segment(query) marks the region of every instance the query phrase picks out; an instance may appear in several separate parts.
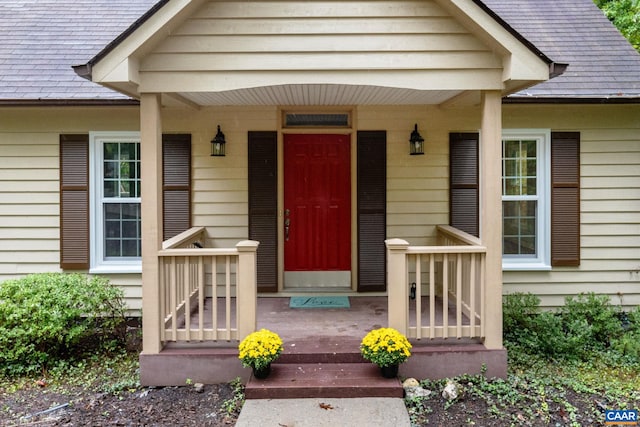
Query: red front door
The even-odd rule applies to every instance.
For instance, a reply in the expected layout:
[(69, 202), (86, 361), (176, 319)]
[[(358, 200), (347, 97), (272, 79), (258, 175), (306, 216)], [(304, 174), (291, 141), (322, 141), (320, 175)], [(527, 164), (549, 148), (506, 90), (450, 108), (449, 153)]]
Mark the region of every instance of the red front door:
[(341, 271), (346, 272), (351, 270), (351, 218), (350, 135), (284, 134), (284, 178), (285, 234), (284, 238), (285, 272), (320, 272)]

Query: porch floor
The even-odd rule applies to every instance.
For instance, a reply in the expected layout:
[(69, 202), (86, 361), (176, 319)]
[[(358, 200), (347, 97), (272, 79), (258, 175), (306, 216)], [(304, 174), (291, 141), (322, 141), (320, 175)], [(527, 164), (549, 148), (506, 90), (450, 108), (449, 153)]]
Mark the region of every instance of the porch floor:
[[(289, 308), (290, 297), (259, 297), (257, 303), (257, 329), (266, 328), (279, 334), (285, 343), (300, 341), (309, 338), (317, 340), (321, 337), (346, 338), (361, 340), (364, 335), (373, 329), (388, 326), (387, 296), (349, 296), (350, 308)], [(205, 301), (204, 320), (204, 328), (212, 328), (212, 299), (208, 297)], [(224, 325), (226, 316), (225, 301), (222, 297), (217, 300), (217, 313), (218, 325)], [(442, 302), (441, 298), (436, 298), (435, 312), (435, 322), (437, 326), (443, 325)], [(425, 325), (429, 325), (429, 297), (422, 297), (422, 320)], [(449, 304), (448, 317), (448, 325), (456, 325), (455, 305)], [(409, 325), (415, 326), (415, 301), (410, 301)], [(231, 326), (235, 328), (235, 301), (232, 301), (230, 315)], [(198, 329), (198, 317), (192, 315), (190, 319), (191, 328)], [(469, 325), (469, 317), (462, 315), (462, 325)], [(179, 323), (181, 328), (184, 324), (184, 318)]]
[[(277, 364), (301, 366), (323, 364), (363, 364), (359, 348), (362, 337), (370, 330), (388, 325), (387, 296), (349, 296), (351, 308), (319, 308), (293, 309), (289, 307), (290, 297), (270, 297), (260, 296), (257, 303), (257, 327), (270, 329), (278, 333), (283, 340), (285, 349)], [(250, 370), (242, 367), (237, 358), (237, 341), (219, 341), (168, 343), (159, 354), (141, 355), (141, 383), (147, 385), (183, 385), (186, 378), (205, 383), (229, 381), (236, 377), (248, 381)], [(429, 378), (433, 379), (450, 377), (464, 373), (480, 373), (484, 365), (488, 376), (506, 377), (506, 349), (487, 350), (479, 339), (462, 339), (450, 338), (413, 340), (412, 357), (400, 366), (400, 375), (404, 377)], [(231, 308), (227, 316), (224, 299), (218, 299), (216, 314), (219, 328), (225, 327), (226, 318), (235, 327), (235, 310)], [(211, 329), (213, 313), (211, 305), (213, 300), (209, 298), (205, 302), (206, 311), (203, 315), (203, 327)], [(437, 324), (442, 324), (442, 299), (437, 299), (435, 318)], [(456, 325), (455, 306), (450, 305), (447, 315), (449, 325)], [(423, 322), (428, 320), (428, 297), (422, 300)], [(198, 328), (198, 316), (195, 312), (188, 319), (193, 330)], [(411, 301), (410, 324), (415, 322), (415, 302)], [(184, 328), (184, 317), (176, 327)], [(469, 324), (469, 319), (463, 316), (463, 324)], [(235, 301), (231, 301), (230, 308), (235, 306)]]

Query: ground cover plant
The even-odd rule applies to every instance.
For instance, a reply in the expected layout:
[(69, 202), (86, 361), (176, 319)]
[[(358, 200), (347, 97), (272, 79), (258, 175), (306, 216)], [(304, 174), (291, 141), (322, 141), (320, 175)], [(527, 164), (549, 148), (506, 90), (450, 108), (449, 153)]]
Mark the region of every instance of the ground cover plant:
[(529, 294), (515, 294), (504, 297), (504, 334), (509, 360), (507, 379), (491, 379), (481, 375), (457, 377), (453, 379), (464, 392), (455, 400), (444, 400), (440, 394), (447, 380), (422, 381), (421, 385), (433, 393), (427, 398), (406, 400), (407, 406), (413, 425), (532, 425), (583, 426), (604, 425), (604, 411), (614, 409), (640, 409), (640, 354), (638, 350), (640, 334), (640, 309), (624, 312), (612, 305), (606, 296), (590, 294), (567, 298), (564, 306), (555, 312), (541, 310), (537, 296)]

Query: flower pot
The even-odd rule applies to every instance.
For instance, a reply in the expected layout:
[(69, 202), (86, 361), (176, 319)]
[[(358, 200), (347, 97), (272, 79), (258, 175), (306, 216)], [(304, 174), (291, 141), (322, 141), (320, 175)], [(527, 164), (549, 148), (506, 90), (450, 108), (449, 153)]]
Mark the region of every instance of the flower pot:
[(254, 378), (259, 379), (266, 379), (269, 375), (271, 371), (271, 366), (269, 363), (268, 365), (260, 369), (252, 368)]
[(388, 366), (380, 367), (381, 373), (384, 378), (396, 378), (398, 374), (399, 366), (400, 365), (392, 365)]

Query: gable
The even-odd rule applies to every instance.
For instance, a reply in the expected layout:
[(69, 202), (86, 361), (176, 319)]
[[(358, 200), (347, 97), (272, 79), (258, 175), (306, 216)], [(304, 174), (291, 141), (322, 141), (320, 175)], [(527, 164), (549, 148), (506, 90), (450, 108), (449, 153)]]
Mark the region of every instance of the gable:
[(470, 90), (508, 90), (513, 87), (531, 84), (548, 79), (550, 65), (524, 45), (472, 1), (447, 2), (439, 0), (418, 1), (276, 2), (210, 1), (186, 2), (172, 11), (163, 7), (154, 18), (144, 23), (115, 49), (93, 64), (92, 77), (94, 81), (138, 95), (143, 92), (173, 93), (190, 103), (201, 105), (257, 104), (360, 104), (389, 103), (437, 104)]

